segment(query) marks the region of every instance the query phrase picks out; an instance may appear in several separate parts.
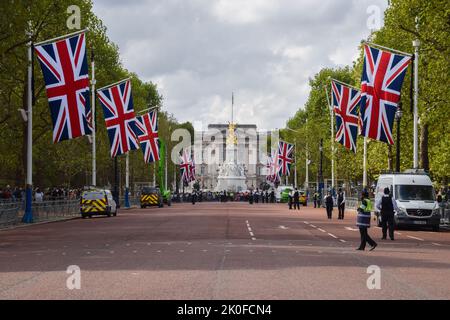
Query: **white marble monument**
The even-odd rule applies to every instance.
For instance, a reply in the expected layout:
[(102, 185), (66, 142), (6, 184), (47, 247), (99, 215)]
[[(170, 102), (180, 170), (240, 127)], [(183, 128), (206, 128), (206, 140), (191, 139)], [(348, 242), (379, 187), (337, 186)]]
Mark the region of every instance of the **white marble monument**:
[(246, 183), (246, 179), (244, 167), (238, 163), (237, 158), (237, 138), (235, 130), (237, 126), (233, 123), (229, 123), (228, 136), (226, 142), (226, 161), (219, 166), (219, 170), (218, 183), (215, 191), (240, 192), (248, 189)]

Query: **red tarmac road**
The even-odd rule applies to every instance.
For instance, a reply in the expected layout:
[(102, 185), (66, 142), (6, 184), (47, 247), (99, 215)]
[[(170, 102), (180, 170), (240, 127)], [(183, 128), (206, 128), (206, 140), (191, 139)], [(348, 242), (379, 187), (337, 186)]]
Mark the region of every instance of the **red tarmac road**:
[[(380, 246), (374, 251), (359, 252), (355, 250), (359, 243), (359, 233), (355, 226), (355, 214), (347, 212), (345, 221), (336, 220), (337, 210), (332, 221), (327, 220), (325, 210), (302, 207), (300, 211), (289, 211), (284, 205), (260, 204), (251, 206), (245, 203), (201, 203), (194, 206), (190, 204), (175, 204), (171, 207), (144, 209), (122, 210), (116, 218), (81, 219), (0, 231), (0, 299), (450, 299), (450, 233), (409, 230), (398, 230), (395, 242), (380, 240), (381, 234), (379, 228), (371, 228), (370, 233)], [(66, 283), (69, 276), (66, 271), (72, 264), (81, 268), (81, 290), (68, 290)], [(373, 265), (379, 266), (381, 271), (381, 290), (369, 290), (367, 268)]]

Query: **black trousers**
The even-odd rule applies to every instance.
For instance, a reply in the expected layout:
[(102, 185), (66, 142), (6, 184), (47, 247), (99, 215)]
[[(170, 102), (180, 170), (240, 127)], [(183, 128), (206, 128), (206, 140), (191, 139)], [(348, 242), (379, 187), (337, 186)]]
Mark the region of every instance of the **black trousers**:
[(299, 199), (294, 199), (294, 210), (296, 209), (300, 210), (300, 204)]
[(368, 227), (359, 227), (360, 231), (361, 239), (361, 243), (359, 249), (365, 250), (366, 244), (367, 243), (372, 247), (376, 246), (376, 242), (369, 236), (368, 231)]
[(327, 215), (328, 219), (332, 219), (332, 214), (333, 208), (332, 206), (328, 206), (326, 207)]
[(345, 203), (341, 203), (343, 204), (338, 205), (339, 215), (338, 214), (338, 219), (344, 220), (342, 219), (344, 219), (345, 207)]
[(382, 231), (383, 235), (383, 239), (386, 239), (387, 237), (387, 232), (389, 229), (389, 236), (391, 240), (394, 240), (394, 215), (392, 214), (388, 214), (386, 215), (382, 215), (381, 218)]
[(317, 208), (317, 204), (318, 204), (317, 200), (314, 200), (314, 208)]

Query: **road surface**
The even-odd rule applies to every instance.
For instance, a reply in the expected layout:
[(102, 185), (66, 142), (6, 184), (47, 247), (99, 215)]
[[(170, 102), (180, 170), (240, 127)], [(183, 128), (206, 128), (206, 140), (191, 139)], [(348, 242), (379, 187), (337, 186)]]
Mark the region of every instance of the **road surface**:
[[(190, 204), (175, 204), (171, 207), (121, 210), (118, 217), (108, 218), (79, 219), (0, 231), (0, 299), (245, 299), (450, 299), (450, 233), (410, 230), (398, 230), (395, 242), (381, 240), (380, 228), (371, 228), (370, 233), (379, 244), (375, 251), (355, 252), (359, 242), (359, 233), (355, 226), (355, 214), (348, 212), (344, 221), (338, 221), (334, 210), (334, 220), (327, 220), (325, 209), (302, 208), (298, 211), (289, 211), (285, 205), (274, 204), (220, 203), (200, 203), (194, 206)], [(81, 289), (68, 290), (68, 266), (79, 266)], [(379, 275), (368, 273), (368, 266), (379, 266), (380, 277), (369, 280), (370, 284), (380, 284), (381, 288), (369, 290), (367, 284), (369, 277)]]

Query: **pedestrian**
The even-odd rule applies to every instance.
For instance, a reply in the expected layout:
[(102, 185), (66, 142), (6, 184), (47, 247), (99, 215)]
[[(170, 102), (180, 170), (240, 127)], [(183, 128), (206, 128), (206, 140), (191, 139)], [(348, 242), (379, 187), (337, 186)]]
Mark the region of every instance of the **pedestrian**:
[(327, 192), (327, 196), (325, 198), (326, 210), (328, 219), (332, 220), (332, 216), (333, 208), (334, 204), (333, 197), (332, 197), (330, 192)]
[(249, 204), (252, 205), (253, 205), (254, 201), (254, 198), (253, 193), (251, 190), (248, 197), (249, 201)]
[(399, 211), (396, 201), (392, 197), (389, 188), (385, 188), (383, 197), (380, 198), (376, 203), (376, 207), (380, 212), (381, 216), (381, 220), (382, 230), (383, 235), (382, 239), (385, 240), (387, 239), (387, 232), (389, 228), (389, 236), (392, 241), (394, 241), (394, 211)]
[(293, 196), (294, 206), (294, 210), (300, 210), (300, 194), (298, 190), (298, 188), (295, 188), (294, 194)]
[(293, 194), (294, 194), (293, 190), (290, 190), (288, 194), (288, 202), (289, 210), (292, 210), (293, 202)]
[(371, 246), (370, 252), (377, 247), (377, 243), (369, 236), (368, 231), (370, 227), (371, 219), (371, 213), (372, 205), (367, 191), (363, 191), (361, 199), (361, 204), (358, 210), (357, 221), (357, 225), (360, 229), (361, 243), (357, 250), (364, 251), (367, 243)]
[(340, 187), (338, 190), (337, 200), (338, 210), (338, 220), (344, 220), (345, 206), (345, 199), (346, 201), (345, 194)]
[(44, 195), (42, 191), (41, 191), (38, 187), (35, 192), (35, 201), (40, 203), (43, 202)]
[(314, 206), (314, 208), (317, 208), (318, 204), (318, 194), (316, 191), (313, 196)]
[(254, 201), (257, 205), (259, 202), (259, 195), (260, 197), (259, 193), (259, 189), (256, 189), (255, 193), (254, 194)]
[(196, 191), (194, 191), (191, 193), (191, 197), (192, 205), (195, 205), (196, 203), (197, 198)]
[(265, 195), (266, 204), (270, 203), (269, 202), (269, 194), (268, 190), (266, 190)]

